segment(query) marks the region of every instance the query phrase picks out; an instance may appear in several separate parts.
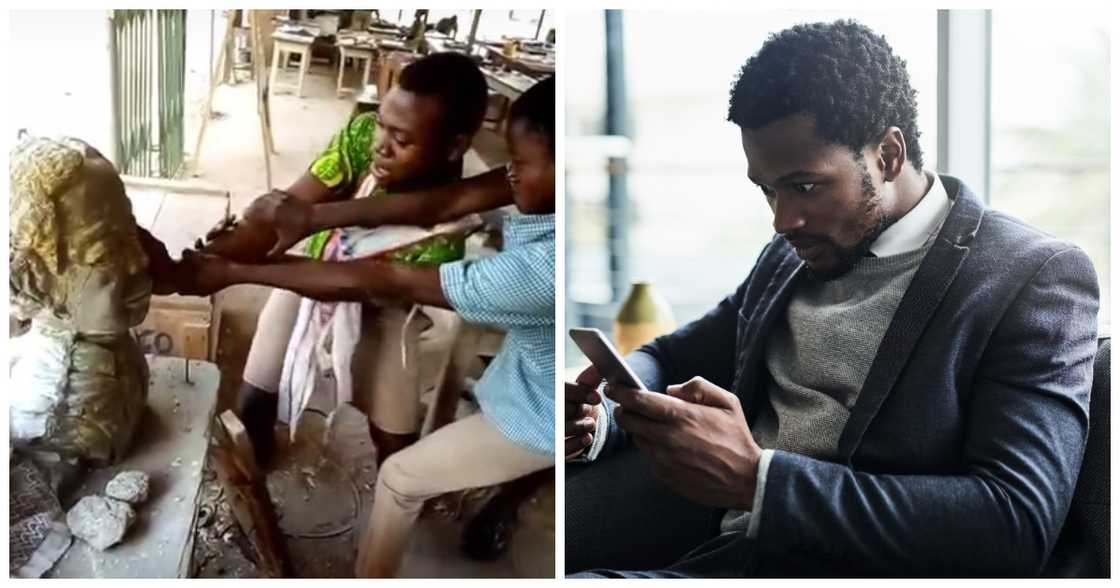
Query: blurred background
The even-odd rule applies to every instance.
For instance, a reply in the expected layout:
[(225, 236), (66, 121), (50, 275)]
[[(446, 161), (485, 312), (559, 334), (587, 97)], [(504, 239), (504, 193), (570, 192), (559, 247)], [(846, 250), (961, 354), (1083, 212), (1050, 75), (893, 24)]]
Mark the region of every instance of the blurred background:
[[(698, 317), (741, 284), (772, 232), (770, 209), (747, 178), (738, 129), (725, 119), (731, 82), (739, 67), (774, 33), (798, 23), (853, 18), (882, 34), (907, 64), (912, 84), (918, 92), (920, 139), (928, 169), (960, 177), (991, 206), (1082, 247), (1094, 261), (1101, 286), (1101, 331), (1110, 323), (1109, 224), (1109, 32), (1106, 12), (1028, 10), (764, 11), (734, 13), (626, 11), (566, 12), (568, 28), (582, 33), (566, 50), (566, 326), (595, 326), (609, 333), (635, 281), (650, 282), (678, 326)], [(626, 305), (626, 316), (649, 316), (658, 301), (638, 300)], [(565, 366), (574, 373), (587, 362), (569, 340)]]

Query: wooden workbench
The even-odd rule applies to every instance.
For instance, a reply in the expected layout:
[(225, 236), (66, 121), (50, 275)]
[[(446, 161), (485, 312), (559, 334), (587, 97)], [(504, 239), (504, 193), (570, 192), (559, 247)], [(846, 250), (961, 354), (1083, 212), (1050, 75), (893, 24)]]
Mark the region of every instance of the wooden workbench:
[(492, 60), (506, 67), (534, 76), (539, 77), (555, 73), (555, 61), (543, 59), (532, 54), (517, 51), (514, 56), (507, 56), (502, 49), (487, 44), (483, 44), (484, 49), (488, 52)]
[(512, 101), (516, 100), (522, 94), (537, 83), (537, 79), (515, 71), (502, 71), (487, 67), (480, 68), (487, 82), (488, 88)]

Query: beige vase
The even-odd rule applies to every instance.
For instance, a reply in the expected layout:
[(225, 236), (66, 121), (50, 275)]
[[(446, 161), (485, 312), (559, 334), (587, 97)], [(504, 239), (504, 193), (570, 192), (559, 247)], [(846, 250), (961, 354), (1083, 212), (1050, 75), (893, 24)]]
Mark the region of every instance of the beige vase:
[(648, 282), (634, 282), (630, 292), (622, 305), (615, 321), (613, 338), (620, 353), (625, 355), (659, 336), (673, 331), (677, 326), (669, 305)]

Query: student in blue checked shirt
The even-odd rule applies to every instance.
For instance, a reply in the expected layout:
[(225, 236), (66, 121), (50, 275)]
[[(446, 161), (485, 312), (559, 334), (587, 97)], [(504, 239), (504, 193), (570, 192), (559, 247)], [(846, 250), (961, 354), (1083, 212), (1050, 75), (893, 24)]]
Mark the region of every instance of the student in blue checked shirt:
[(370, 522), (362, 538), (356, 572), (359, 577), (390, 577), (396, 574), (424, 500), (449, 492), (504, 483), (553, 466), (554, 410), (554, 298), (555, 241), (554, 216), (555, 84), (551, 77), (528, 90), (510, 109), (507, 139), (513, 159), (508, 169), (508, 188), (496, 185), (494, 171), (424, 195), (428, 209), (417, 205), (416, 197), (355, 200), (310, 206), (278, 193), (262, 196), (245, 215), (275, 227), (280, 251), (307, 235), (326, 228), (414, 219), (419, 225), (441, 221), (433, 211), (451, 207), (459, 215), (504, 205), (510, 191), (520, 213), (506, 219), (503, 250), (493, 257), (453, 262), (430, 268), (397, 265), (372, 258), (338, 262), (292, 259), (270, 264), (243, 264), (207, 254), (184, 252), (183, 272), (191, 275), (192, 294), (208, 294), (237, 283), (254, 283), (292, 290), (305, 296), (326, 300), (359, 300), (390, 297), (453, 309), (469, 321), (496, 326), (508, 332), (501, 350), (474, 390), (482, 412), (449, 424), (389, 458), (380, 469)]

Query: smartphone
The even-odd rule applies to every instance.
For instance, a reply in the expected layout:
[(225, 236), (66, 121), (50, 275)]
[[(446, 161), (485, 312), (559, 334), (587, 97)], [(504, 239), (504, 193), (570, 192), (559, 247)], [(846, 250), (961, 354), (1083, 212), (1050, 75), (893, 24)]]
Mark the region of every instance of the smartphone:
[(631, 387), (644, 391), (648, 390), (634, 372), (625, 362), (608, 338), (599, 329), (587, 328), (573, 328), (568, 332), (576, 345), (597, 369), (602, 376), (608, 383)]

